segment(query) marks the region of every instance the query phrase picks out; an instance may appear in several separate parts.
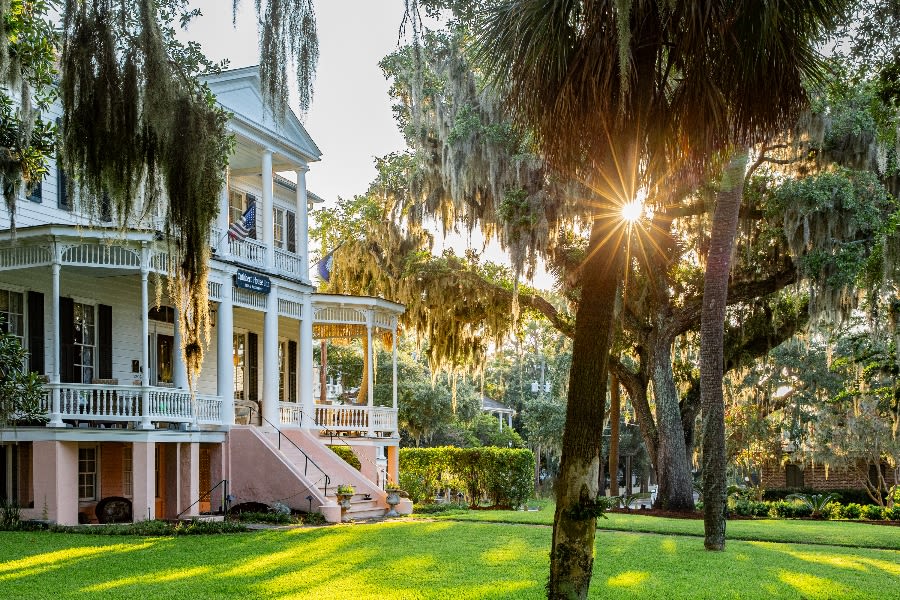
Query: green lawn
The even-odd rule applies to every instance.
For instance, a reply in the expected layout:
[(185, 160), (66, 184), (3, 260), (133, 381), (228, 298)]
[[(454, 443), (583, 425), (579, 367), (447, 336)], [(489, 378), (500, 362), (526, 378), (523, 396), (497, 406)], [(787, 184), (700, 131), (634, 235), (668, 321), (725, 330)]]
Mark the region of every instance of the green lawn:
[[(0, 598), (40, 598), (238, 598), (412, 599), (419, 598), (543, 598), (551, 531), (548, 527), (445, 521), (407, 521), (229, 535), (168, 538), (140, 538), (38, 533), (0, 533)], [(724, 553), (706, 553), (699, 537), (599, 531), (595, 572), (591, 598), (890, 598), (900, 587), (900, 552), (891, 550), (853, 549), (830, 546), (734, 541)]]
[[(848, 521), (788, 520), (763, 519), (757, 520), (731, 520), (727, 522), (726, 535), (728, 539), (735, 540), (790, 542), (900, 550), (900, 527), (875, 525)], [(636, 510), (634, 514), (609, 513), (606, 519), (598, 519), (598, 528), (608, 530), (698, 536), (703, 536), (703, 521), (698, 519), (683, 519), (642, 516)], [(552, 525), (554, 514), (554, 505), (548, 504), (538, 511), (465, 511), (422, 517), (466, 521)]]

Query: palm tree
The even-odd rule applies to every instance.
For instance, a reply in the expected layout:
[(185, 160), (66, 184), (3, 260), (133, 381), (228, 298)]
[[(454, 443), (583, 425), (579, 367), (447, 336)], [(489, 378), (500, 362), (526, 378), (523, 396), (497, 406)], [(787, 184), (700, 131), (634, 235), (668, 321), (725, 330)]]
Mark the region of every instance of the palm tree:
[[(483, 68), (522, 128), (534, 133), (537, 145), (556, 169), (593, 184), (607, 201), (592, 207), (592, 229), (587, 258), (581, 268), (581, 300), (576, 318), (568, 405), (554, 527), (548, 598), (584, 598), (588, 592), (593, 560), (599, 441), (596, 431), (604, 411), (608, 356), (618, 288), (624, 263), (622, 228), (617, 227), (618, 206), (630, 202), (641, 187), (661, 209), (678, 196), (674, 190), (690, 189), (709, 172), (710, 158), (737, 144), (751, 144), (777, 132), (793, 121), (806, 100), (803, 77), (817, 74), (821, 66), (814, 45), (816, 38), (844, 8), (844, 0), (775, 1), (762, 4), (747, 1), (505, 0), (486, 8), (478, 31), (479, 55)], [(657, 462), (670, 506), (692, 506), (692, 487), (676, 398), (657, 397), (659, 444)]]

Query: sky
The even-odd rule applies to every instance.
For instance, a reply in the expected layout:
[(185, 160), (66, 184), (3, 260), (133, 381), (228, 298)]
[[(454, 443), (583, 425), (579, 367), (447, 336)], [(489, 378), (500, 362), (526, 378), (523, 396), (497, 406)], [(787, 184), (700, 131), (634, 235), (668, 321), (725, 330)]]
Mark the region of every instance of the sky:
[[(311, 109), (302, 122), (322, 152), (322, 161), (311, 165), (306, 181), (310, 190), (329, 201), (364, 193), (375, 176), (374, 157), (403, 149), (405, 145), (393, 118), (387, 83), (378, 65), (379, 60), (397, 48), (399, 29), (403, 16), (403, 0), (318, 0), (315, 4), (320, 54)], [(231, 69), (259, 64), (258, 41), (254, 3), (249, 0), (241, 0), (236, 29), (232, 25), (232, 2), (224, 0), (200, 0), (191, 3), (202, 10), (203, 16), (195, 20), (188, 29), (187, 37), (200, 42), (206, 55), (213, 60), (229, 59)], [(292, 100), (292, 109), (298, 113), (297, 101)]]

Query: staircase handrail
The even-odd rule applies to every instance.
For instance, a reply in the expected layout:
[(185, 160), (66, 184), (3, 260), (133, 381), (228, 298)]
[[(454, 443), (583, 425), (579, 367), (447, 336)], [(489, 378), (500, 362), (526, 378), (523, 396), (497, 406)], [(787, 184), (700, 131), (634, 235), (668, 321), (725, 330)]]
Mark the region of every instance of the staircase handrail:
[[(361, 457), (355, 453), (353, 454), (371, 464), (376, 468), (376, 472), (381, 474), (381, 483), (376, 482), (376, 486), (380, 487), (383, 491), (387, 483), (387, 475), (386, 468), (381, 467), (375, 462), (365, 456)], [(338, 441), (352, 450), (352, 446), (339, 436), (338, 437)], [(329, 445), (334, 445), (334, 435), (333, 433), (329, 435), (331, 441)]]
[(197, 500), (181, 512), (176, 515), (175, 520), (180, 519), (182, 515), (189, 511), (192, 508), (199, 503), (205, 498), (209, 498), (211, 503), (211, 495), (219, 486), (224, 486), (223, 493), (223, 501), (221, 506), (224, 514), (227, 514), (228, 506), (227, 508), (228, 500), (228, 484), (226, 479), (222, 479), (214, 486), (209, 490), (201, 494)]
[[(327, 496), (328, 485), (332, 482), (330, 476), (293, 441), (283, 433), (279, 427), (272, 423), (260, 412), (256, 411), (259, 415), (260, 419), (272, 427), (278, 434), (278, 449), (281, 450), (281, 439), (283, 437), (297, 450), (305, 457), (304, 476), (307, 476), (308, 468), (310, 462), (324, 476), (325, 480), (324, 491), (324, 495)], [(250, 408), (250, 415), (252, 421), (253, 408)]]

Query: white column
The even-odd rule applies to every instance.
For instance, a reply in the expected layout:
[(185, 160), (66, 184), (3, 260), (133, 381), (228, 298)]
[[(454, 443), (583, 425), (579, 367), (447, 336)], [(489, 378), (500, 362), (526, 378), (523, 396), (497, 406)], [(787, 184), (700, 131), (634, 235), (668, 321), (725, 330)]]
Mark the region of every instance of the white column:
[(173, 379), (173, 383), (176, 388), (184, 389), (188, 389), (187, 372), (182, 349), (182, 333), (180, 323), (180, 310), (176, 307), (175, 311), (174, 334)]
[(263, 375), (262, 416), (269, 421), (270, 425), (263, 422), (263, 426), (280, 426), (278, 354), (278, 286), (273, 283), (267, 298), (266, 311), (264, 315), (263, 348)]
[(373, 358), (374, 357), (372, 328), (373, 328), (374, 313), (371, 309), (366, 312), (366, 326), (368, 362), (367, 377), (368, 387), (367, 391), (368, 419), (368, 431), (370, 436), (374, 436), (374, 429), (372, 415), (374, 404), (374, 374), (375, 366)]
[(502, 433), (503, 430), (503, 417), (502, 413), (498, 412), (497, 414), (499, 422), (499, 428)]
[(223, 425), (230, 426), (234, 424), (234, 387), (233, 336), (233, 319), (232, 280), (230, 274), (223, 278), (222, 289), (222, 297), (219, 304), (216, 327), (217, 351), (217, 393), (222, 403), (221, 419)]
[(149, 250), (146, 245), (142, 248), (141, 267), (141, 357), (141, 383), (142, 387), (141, 418), (140, 429), (153, 429), (149, 413), (149, 357), (150, 353), (149, 344), (149, 323), (148, 319), (149, 301), (148, 288), (149, 256)]
[[(395, 426), (397, 425), (398, 421), (397, 408), (398, 410), (398, 349), (397, 328), (396, 319), (394, 319), (392, 330), (392, 404), (394, 411), (393, 417)], [(395, 429), (392, 435), (399, 435), (399, 432)]]
[(297, 221), (296, 225), (297, 231), (297, 249), (300, 256), (301, 266), (300, 273), (302, 282), (309, 282), (308, 239), (308, 207), (306, 181), (305, 176), (308, 169), (305, 167), (300, 169), (296, 170), (296, 205)]
[(303, 415), (302, 420), (302, 427), (309, 429), (316, 429), (315, 416), (315, 399), (313, 395), (313, 348), (312, 344), (313, 330), (312, 323), (313, 319), (312, 298), (312, 293), (304, 293), (301, 317), (299, 324), (299, 370), (298, 374), (299, 398)]
[(274, 239), (273, 216), (273, 190), (274, 182), (272, 166), (272, 162), (273, 154), (272, 150), (264, 149), (262, 159), (262, 211), (257, 210), (256, 218), (261, 220), (263, 235), (263, 242), (266, 247), (266, 268), (270, 270), (274, 267)]
[(230, 247), (228, 242), (227, 231), (229, 227), (229, 184), (230, 172), (226, 166), (225, 173), (225, 182), (220, 195), (219, 204), (219, 212), (217, 216), (216, 225), (220, 232), (217, 235), (217, 239), (211, 240), (212, 247), (216, 249), (217, 256), (222, 257), (230, 256)]
[(50, 378), (51, 383), (56, 384), (52, 389), (49, 427), (60, 427), (64, 426), (61, 418), (59, 385), (60, 381), (61, 362), (60, 333), (59, 329), (60, 315), (59, 307), (60, 291), (60, 273), (61, 267), (56, 249), (54, 248), (55, 257), (52, 264), (51, 309), (51, 318), (52, 354), (52, 370)]
[(392, 405), (395, 410), (398, 408), (397, 400), (398, 396), (398, 344), (396, 323), (395, 321), (392, 331)]

